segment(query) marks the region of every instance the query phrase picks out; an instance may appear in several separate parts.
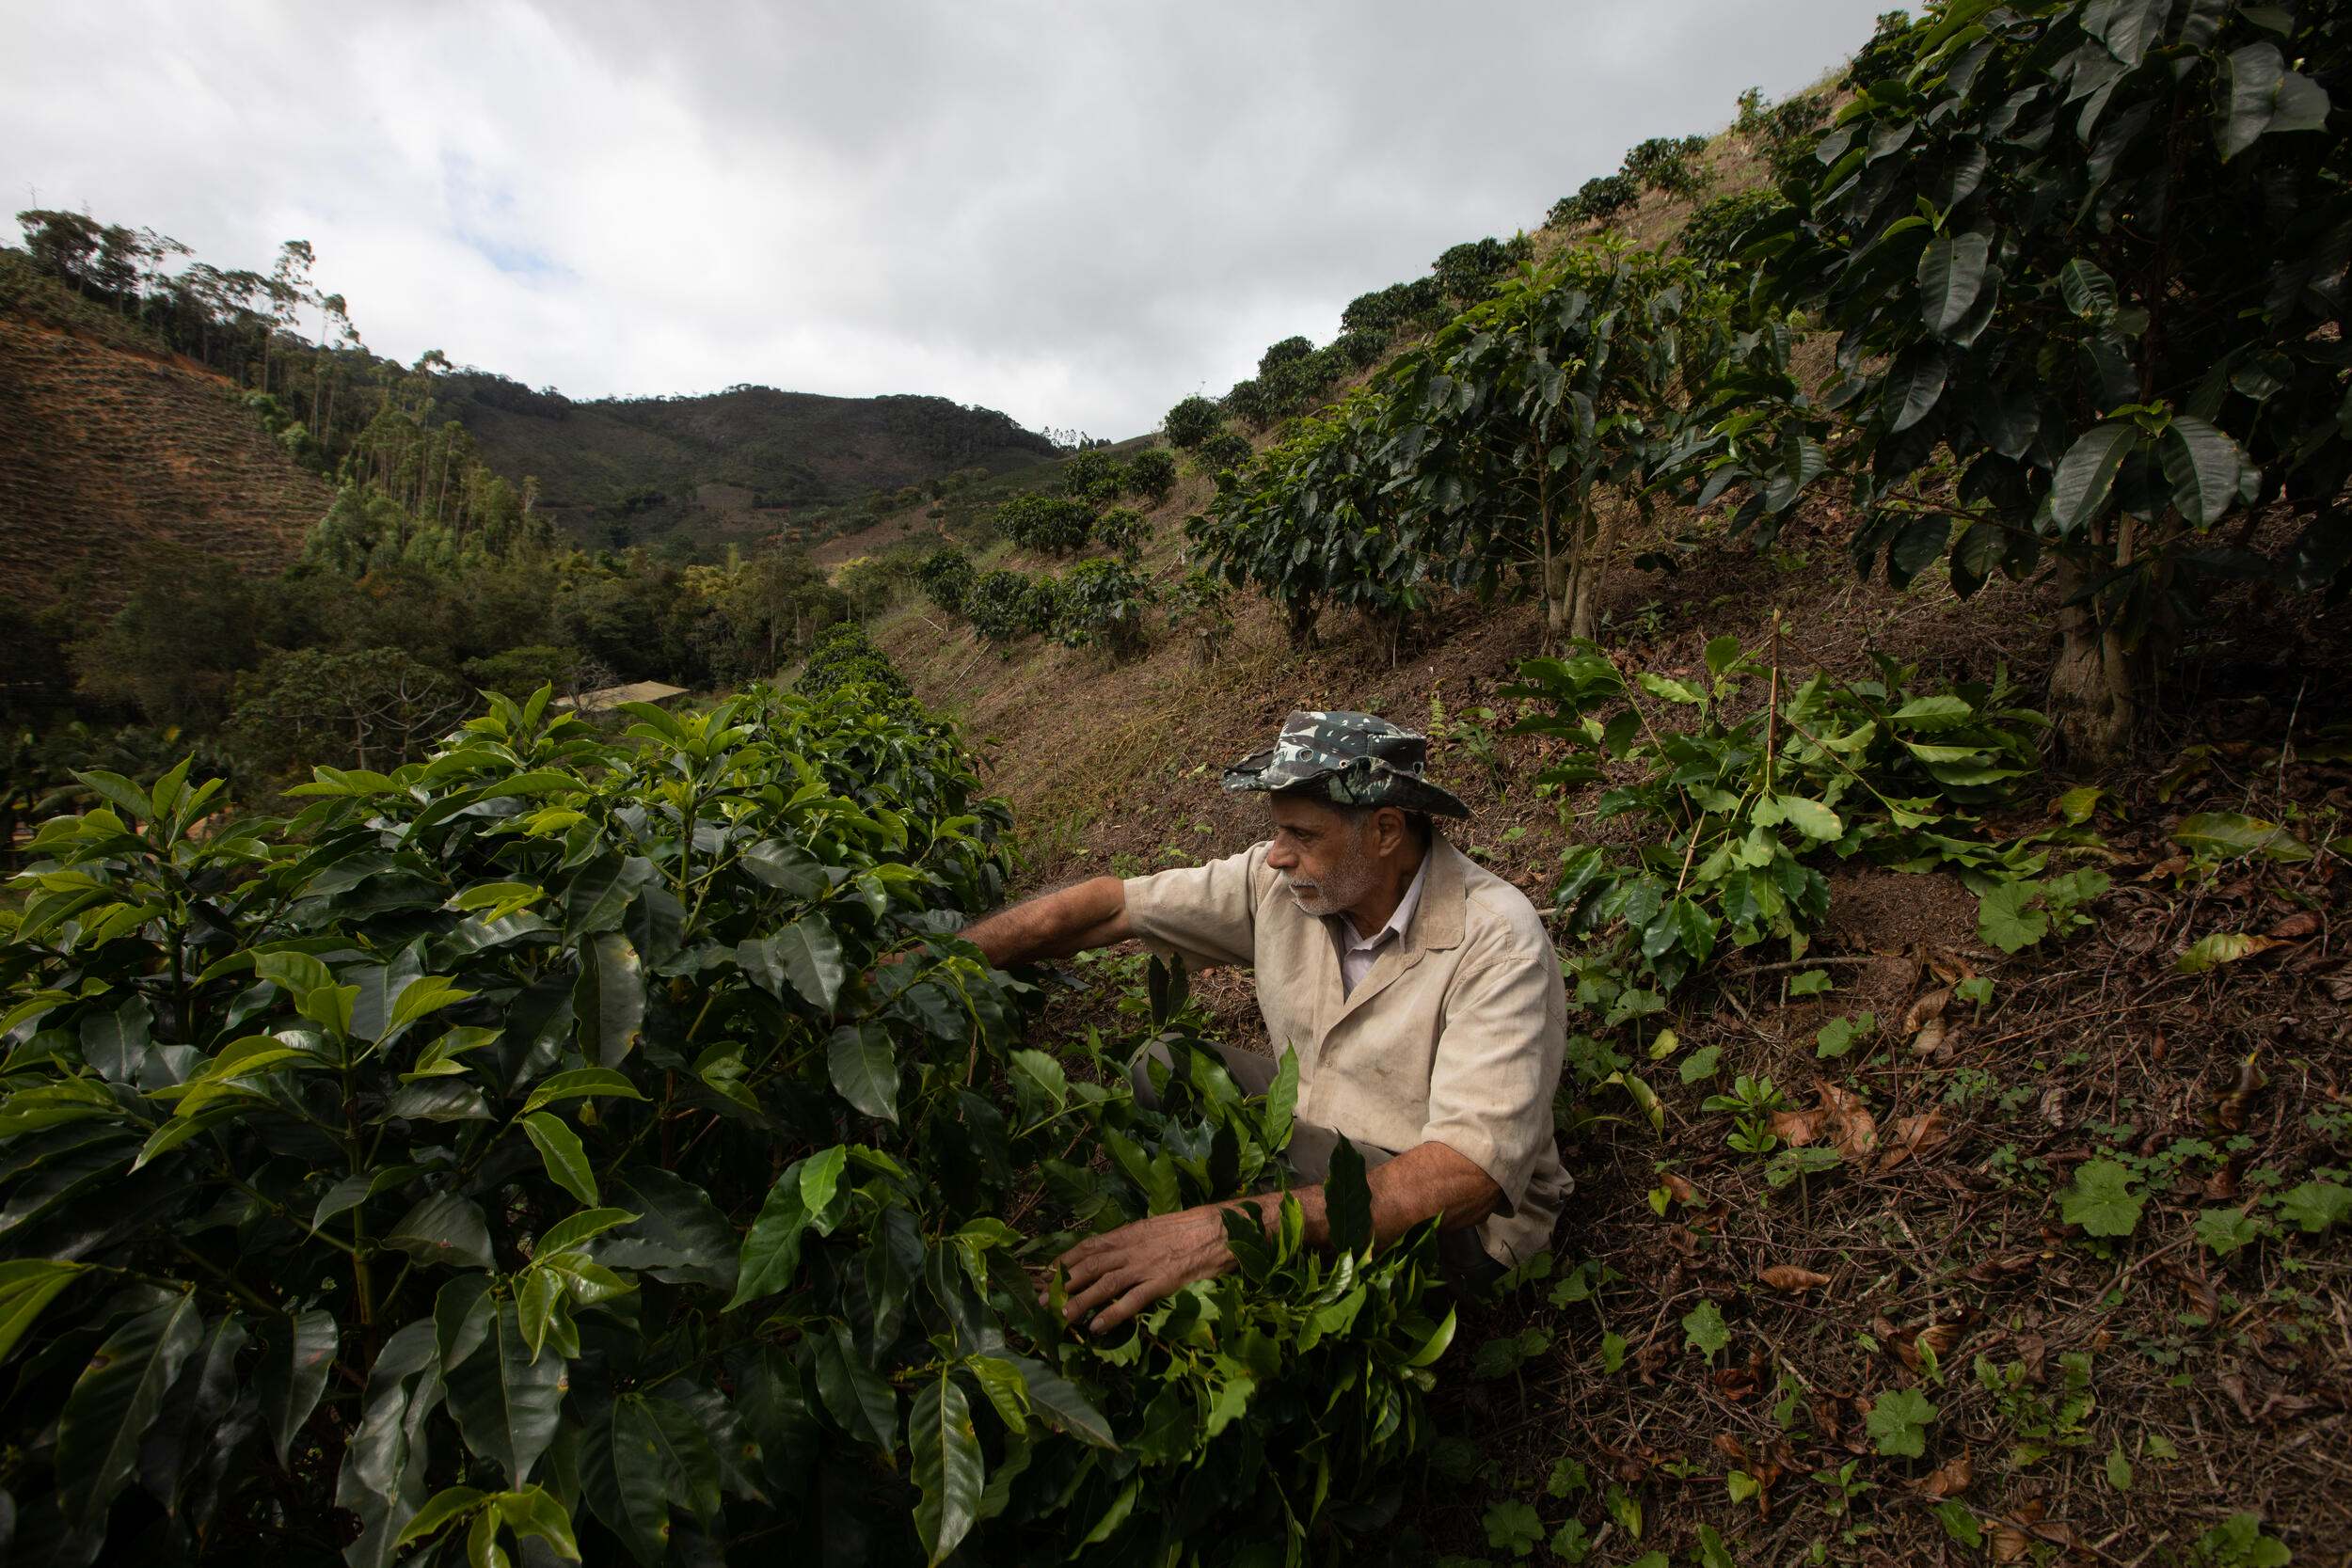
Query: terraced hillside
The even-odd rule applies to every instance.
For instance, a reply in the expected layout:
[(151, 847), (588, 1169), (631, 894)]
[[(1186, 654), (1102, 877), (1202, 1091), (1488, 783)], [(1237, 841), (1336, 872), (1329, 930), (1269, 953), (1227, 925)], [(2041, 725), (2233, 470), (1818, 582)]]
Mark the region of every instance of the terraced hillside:
[(292, 557), (332, 497), (325, 481), (299, 467), (238, 402), (230, 383), (176, 357), (103, 343), (16, 315), (0, 315), (0, 600), (23, 606), (42, 601), (70, 566), (87, 561), (103, 599), (141, 542), (162, 541), (198, 547), (257, 571), (275, 570)]

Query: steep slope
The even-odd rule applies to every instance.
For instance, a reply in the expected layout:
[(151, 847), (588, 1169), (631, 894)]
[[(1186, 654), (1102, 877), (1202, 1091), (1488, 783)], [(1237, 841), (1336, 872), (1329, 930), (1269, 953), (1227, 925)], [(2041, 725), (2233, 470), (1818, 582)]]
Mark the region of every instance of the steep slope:
[(848, 399), (746, 386), (706, 396), (576, 402), (479, 372), (459, 372), (444, 381), (442, 396), (474, 437), (485, 461), (517, 483), (526, 474), (541, 481), (541, 502), (572, 531), (601, 545), (598, 527), (626, 522), (634, 543), (679, 531), (699, 542), (788, 528), (799, 512), (974, 467), (996, 475), (1054, 457), (1052, 443), (1001, 414), (924, 395)]
[(22, 605), (42, 601), (68, 566), (87, 562), (102, 603), (117, 589), (123, 562), (141, 542), (161, 541), (197, 547), (256, 571), (272, 571), (291, 560), (332, 497), (324, 480), (298, 466), (240, 403), (232, 384), (176, 356), (89, 338), (12, 313), (0, 313), (0, 599)]

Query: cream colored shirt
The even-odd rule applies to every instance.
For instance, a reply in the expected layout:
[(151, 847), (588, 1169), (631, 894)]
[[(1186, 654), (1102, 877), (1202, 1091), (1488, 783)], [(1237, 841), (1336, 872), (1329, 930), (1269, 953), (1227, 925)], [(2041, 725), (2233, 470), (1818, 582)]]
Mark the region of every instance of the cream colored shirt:
[(1565, 994), (1556, 954), (1528, 898), (1438, 838), (1425, 860), (1420, 898), (1396, 937), (1380, 942), (1363, 980), (1349, 987), (1330, 927), (1300, 910), (1266, 860), (1266, 844), (1200, 867), (1171, 870), (1124, 882), (1131, 928), (1159, 951), (1182, 956), (1191, 967), (1250, 966), (1273, 1050), (1295, 1049), (1300, 1065), (1296, 1117), (1391, 1153), (1439, 1141), (1484, 1170), (1502, 1192), (1499, 1208), (1478, 1229), (1486, 1252), (1510, 1265), (1547, 1246), (1570, 1183), (1556, 1152), (1552, 1103), (1565, 1047)]
[(1330, 917), (1341, 921), (1343, 940), (1342, 971), (1343, 994), (1349, 994), (1367, 977), (1381, 948), (1391, 939), (1401, 939), (1419, 903), (1432, 857), (1426, 854), (1387, 924), (1370, 939), (1356, 937), (1352, 922), (1343, 915)]

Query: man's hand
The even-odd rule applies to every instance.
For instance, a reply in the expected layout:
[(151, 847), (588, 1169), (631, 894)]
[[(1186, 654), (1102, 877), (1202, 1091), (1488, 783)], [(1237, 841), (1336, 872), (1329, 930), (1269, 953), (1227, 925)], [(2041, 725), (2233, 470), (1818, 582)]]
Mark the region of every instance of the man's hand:
[(1225, 1205), (1213, 1205), (1149, 1217), (1081, 1242), (1056, 1260), (1067, 1275), (1068, 1298), (1063, 1317), (1072, 1323), (1093, 1312), (1089, 1331), (1098, 1335), (1109, 1332), (1148, 1307), (1192, 1282), (1222, 1275), (1236, 1264), (1225, 1238)]

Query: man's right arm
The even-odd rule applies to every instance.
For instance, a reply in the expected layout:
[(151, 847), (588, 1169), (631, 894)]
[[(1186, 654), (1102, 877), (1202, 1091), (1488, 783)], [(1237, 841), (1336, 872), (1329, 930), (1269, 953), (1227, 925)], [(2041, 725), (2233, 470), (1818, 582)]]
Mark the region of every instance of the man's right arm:
[(1022, 902), (990, 916), (961, 932), (962, 939), (979, 947), (995, 968), (1004, 969), (1116, 944), (1133, 936), (1128, 918), (1124, 883), (1116, 877), (1094, 878)]

